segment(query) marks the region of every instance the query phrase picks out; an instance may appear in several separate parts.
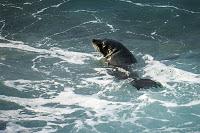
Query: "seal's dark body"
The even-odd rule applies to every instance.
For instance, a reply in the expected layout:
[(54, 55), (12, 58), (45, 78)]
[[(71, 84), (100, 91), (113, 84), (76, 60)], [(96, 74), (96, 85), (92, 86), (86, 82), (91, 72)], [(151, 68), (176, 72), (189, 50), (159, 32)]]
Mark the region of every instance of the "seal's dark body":
[(103, 40), (97, 39), (93, 39), (93, 45), (97, 45), (93, 47), (96, 47), (99, 52), (101, 52), (106, 59), (107, 63), (110, 65), (118, 67), (122, 67), (123, 68), (128, 66), (137, 62), (136, 58), (133, 55), (128, 49), (119, 42), (115, 41), (116, 40), (106, 39), (101, 39)]

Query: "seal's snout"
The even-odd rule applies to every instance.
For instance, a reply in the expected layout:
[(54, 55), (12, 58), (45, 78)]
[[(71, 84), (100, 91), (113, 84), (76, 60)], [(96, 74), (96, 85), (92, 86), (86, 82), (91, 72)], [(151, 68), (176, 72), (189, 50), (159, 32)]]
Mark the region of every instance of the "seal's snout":
[(97, 39), (92, 39), (92, 43), (98, 42), (97, 41)]
[(92, 39), (92, 43), (97, 45), (100, 44), (101, 44), (101, 40), (99, 39)]

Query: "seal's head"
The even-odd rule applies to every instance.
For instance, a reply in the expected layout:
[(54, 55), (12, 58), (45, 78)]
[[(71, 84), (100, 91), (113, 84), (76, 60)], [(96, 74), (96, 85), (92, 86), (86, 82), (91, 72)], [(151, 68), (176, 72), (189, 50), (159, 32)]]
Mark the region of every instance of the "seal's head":
[(92, 43), (94, 48), (99, 52), (102, 54), (103, 54), (104, 58), (109, 52), (109, 47), (110, 46), (106, 45), (105, 41), (104, 41), (100, 39), (92, 39)]
[(104, 57), (107, 57), (108, 55), (112, 56), (110, 55), (113, 54), (118, 51), (125, 49), (127, 50), (122, 44), (114, 40), (110, 39), (92, 39), (92, 43), (95, 49), (102, 54), (103, 54)]

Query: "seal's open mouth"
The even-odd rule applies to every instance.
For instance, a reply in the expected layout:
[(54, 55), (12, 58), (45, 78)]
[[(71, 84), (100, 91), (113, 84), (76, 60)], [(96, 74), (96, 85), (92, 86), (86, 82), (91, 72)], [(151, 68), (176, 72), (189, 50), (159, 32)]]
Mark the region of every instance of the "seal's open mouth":
[(92, 39), (92, 44), (96, 51), (101, 52), (100, 50), (101, 42), (100, 40), (96, 39)]

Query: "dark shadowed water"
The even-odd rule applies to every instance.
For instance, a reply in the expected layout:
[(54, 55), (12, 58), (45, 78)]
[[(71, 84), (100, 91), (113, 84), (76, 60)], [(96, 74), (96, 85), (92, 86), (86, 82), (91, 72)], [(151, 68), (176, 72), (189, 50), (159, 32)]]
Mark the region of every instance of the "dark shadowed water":
[[(12, 133), (13, 132), (38, 132), (45, 133), (49, 132), (70, 133), (127, 133), (148, 132), (158, 133), (162, 132), (166, 133), (177, 132), (185, 133), (192, 132), (200, 132), (200, 21), (200, 0), (0, 0), (0, 132)], [(137, 70), (142, 77), (147, 77), (160, 82), (163, 84), (163, 88), (154, 88), (138, 91), (125, 80), (120, 81), (108, 74), (106, 66), (100, 60), (100, 55), (95, 52), (91, 44), (91, 38), (111, 38), (122, 42), (135, 56), (138, 59)]]

